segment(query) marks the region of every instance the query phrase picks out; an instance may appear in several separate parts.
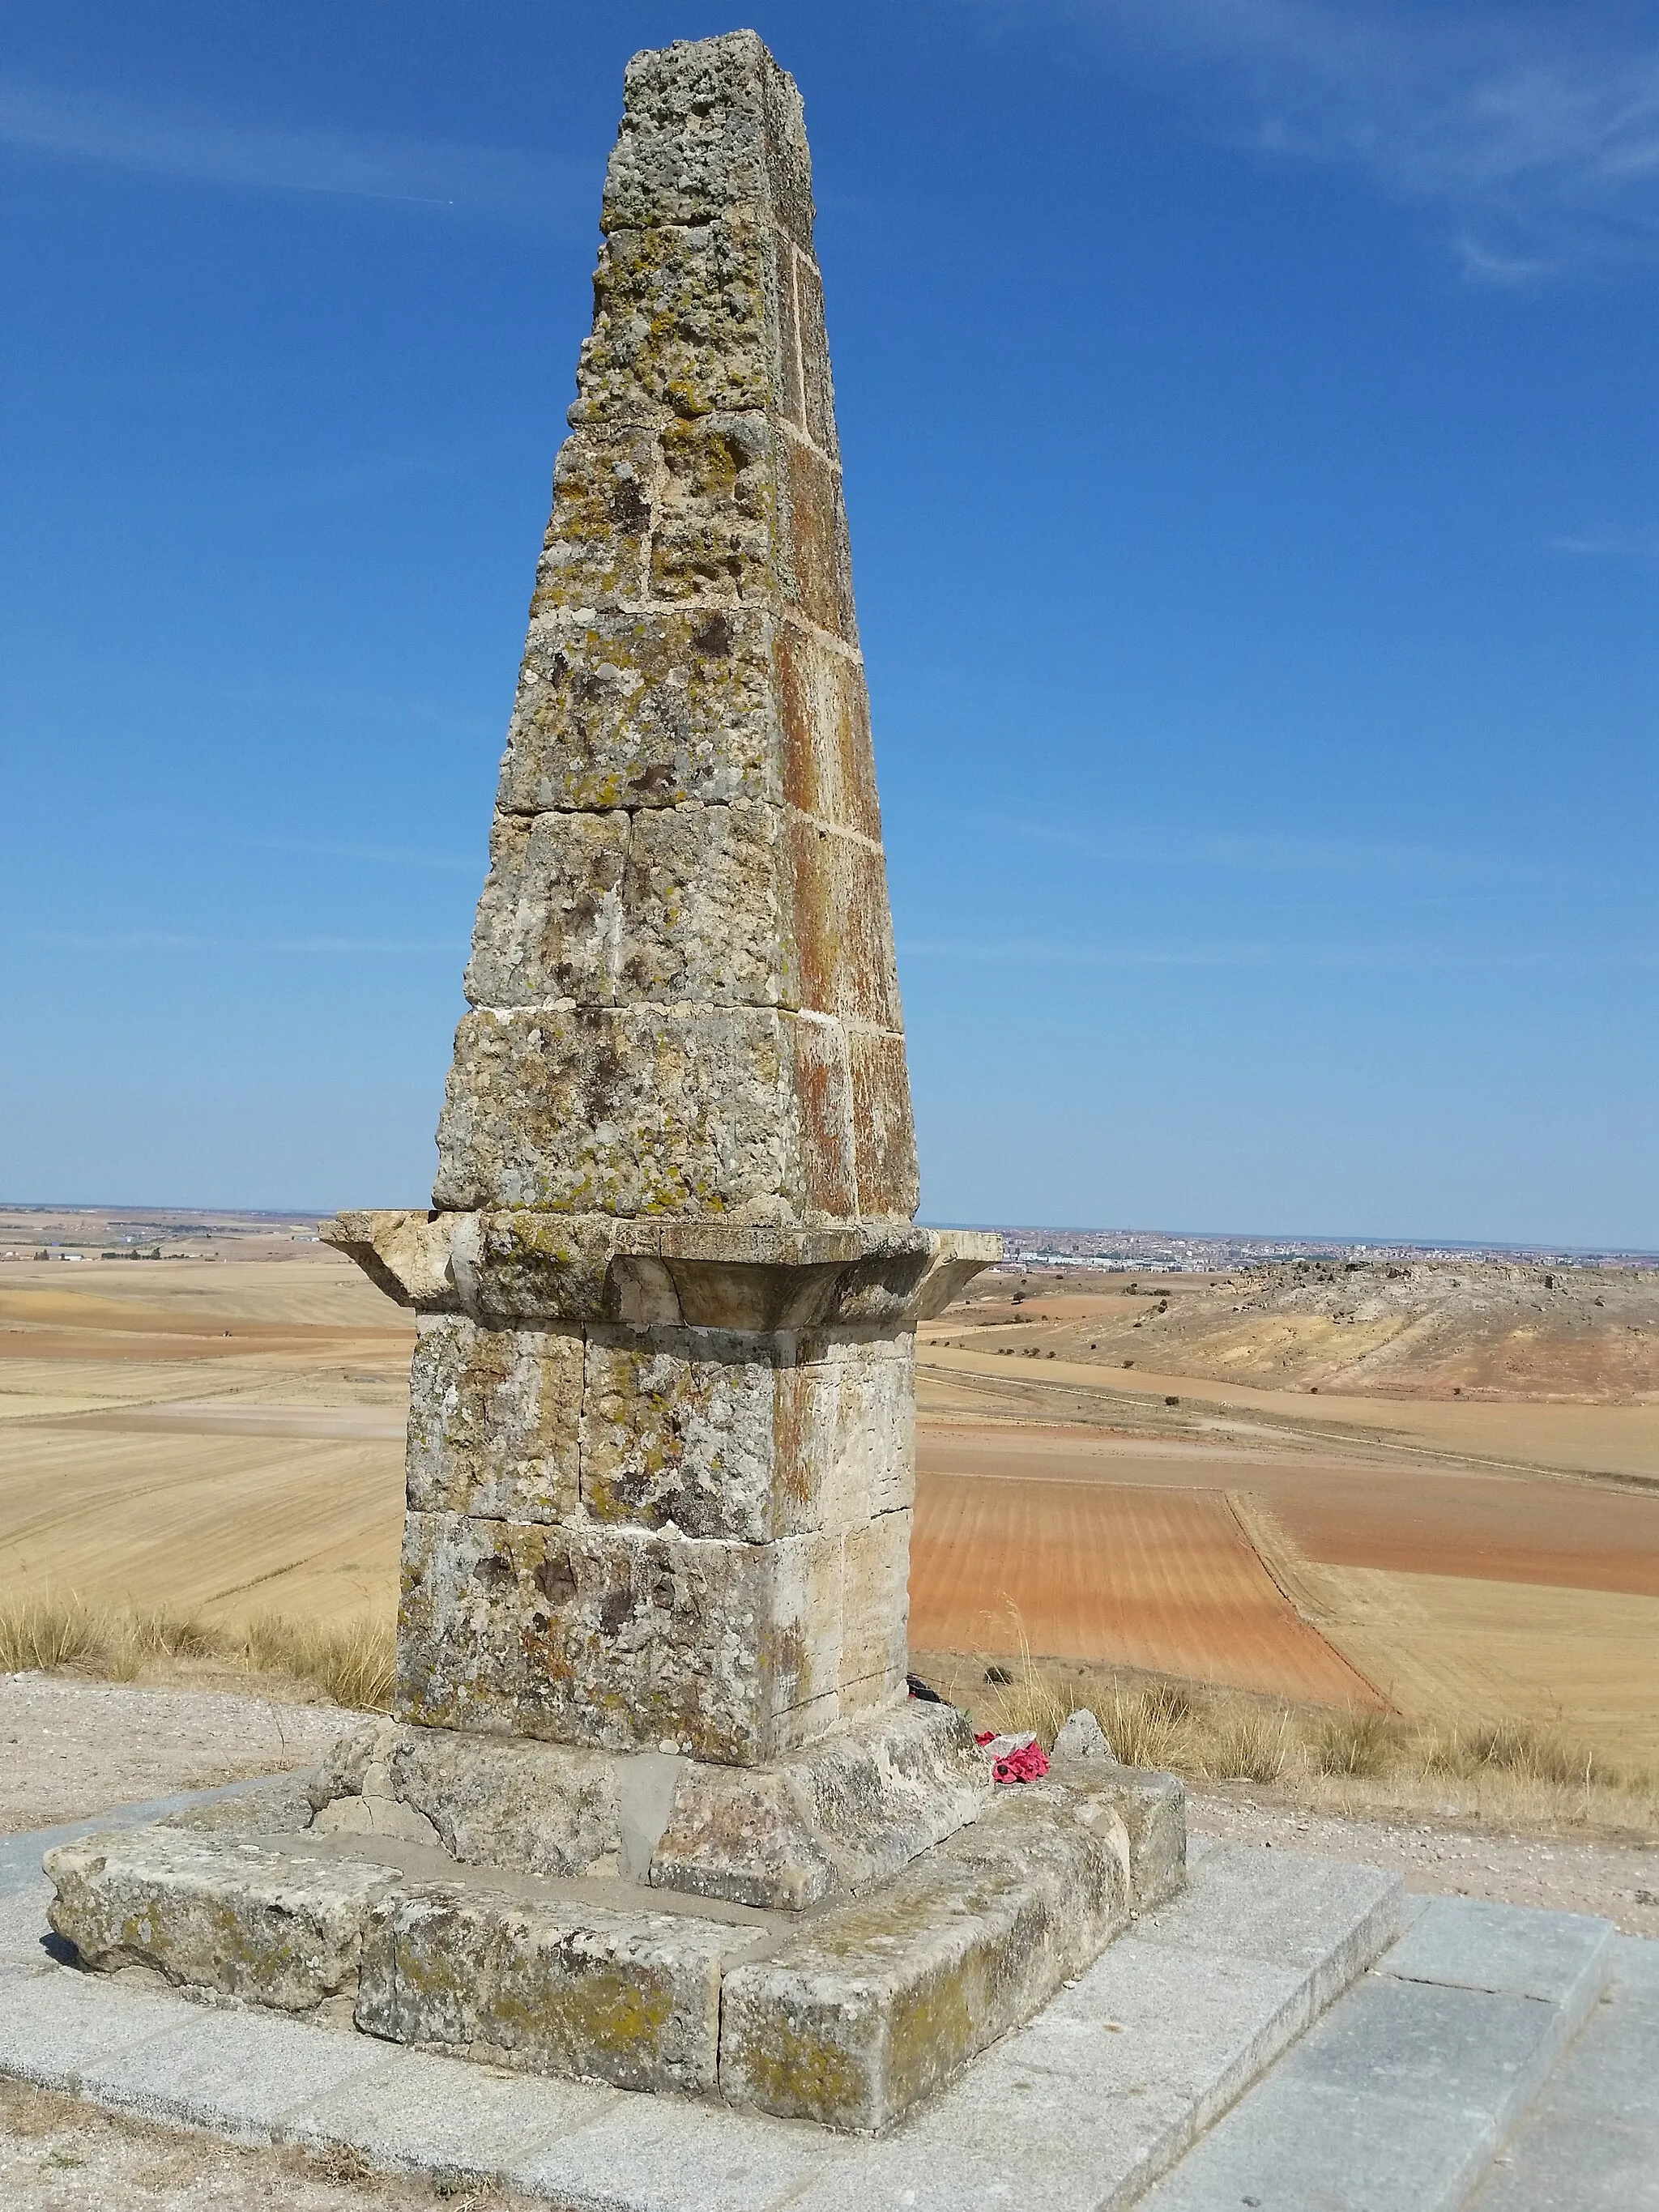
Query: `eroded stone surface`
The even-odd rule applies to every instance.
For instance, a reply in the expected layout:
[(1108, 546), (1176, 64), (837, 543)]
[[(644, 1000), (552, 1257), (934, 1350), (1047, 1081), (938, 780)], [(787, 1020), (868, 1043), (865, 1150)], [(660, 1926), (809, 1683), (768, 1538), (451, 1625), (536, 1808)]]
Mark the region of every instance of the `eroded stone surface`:
[(618, 1856), (622, 1814), (614, 1761), (574, 1747), (464, 1735), (386, 1722), (368, 1724), (343, 1736), (310, 1785), (317, 1832), (392, 1836), (437, 1844), (461, 1864), (502, 1867), (545, 1877), (574, 1877)]
[(895, 1345), (906, 1345), (911, 1323), (942, 1313), (963, 1285), (1001, 1254), (994, 1234), (848, 1224), (804, 1231), (777, 1224), (689, 1218), (636, 1218), (506, 1210), (474, 1212), (349, 1212), (325, 1225), (324, 1238), (350, 1256), (396, 1301), (429, 1314), (463, 1311), (496, 1328), (595, 1319), (781, 1333), (846, 1323), (891, 1329)]
[[(477, 1017), (460, 1028), (441, 1134), (437, 1206), (786, 1220), (907, 1218), (917, 1202), (915, 1147), (818, 273), (811, 254), (810, 174), (798, 94), (751, 33), (639, 58), (609, 177), (594, 309), (538, 579), (468, 983)], [(775, 1008), (822, 1016), (811, 1032), (714, 1018), (721, 1008)]]
[(860, 1894), (982, 1813), (993, 1800), (989, 1772), (958, 1712), (908, 1700), (839, 1727), (780, 1764), (755, 1768), (487, 1737), (388, 1722), (366, 1723), (343, 1738), (309, 1784), (317, 1832), (436, 1843), (460, 1863), (555, 1877), (617, 1872), (653, 1886), (767, 1909), (797, 1910), (829, 1896)]
[(1079, 1806), (1103, 1808), (1122, 1822), (1129, 1849), (1132, 1894), (1137, 1911), (1162, 1902), (1179, 1890), (1186, 1876), (1186, 1819), (1184, 1788), (1179, 1778), (1166, 1772), (1134, 1769), (1102, 1762), (1060, 1759), (1052, 1761), (1047, 1783), (1036, 1786), (1041, 1790), (1068, 1792)]
[(488, 1518), (557, 1522), (576, 1510), (580, 1489), (579, 1439), (585, 1348), (580, 1332), (490, 1330), (459, 1316), (423, 1318), (412, 1365), (406, 1462), (408, 1504), (417, 1511), (456, 1511)]
[(424, 1886), (388, 1895), (376, 1905), (364, 1944), (355, 2018), (360, 2028), (398, 2042), (425, 2045), (521, 2070), (598, 2077), (623, 2088), (713, 2093), (717, 2081), (721, 1977), (726, 1960), (757, 1940), (728, 1926), (659, 1912), (613, 1913), (600, 1906), (550, 1903), (538, 1906), (477, 1889)]
[(398, 1708), (403, 1717), (427, 1725), (530, 1736), (618, 1750), (667, 1749), (750, 1765), (822, 1733), (840, 1711), (842, 1547), (838, 1537), (805, 1535), (757, 1545), (684, 1537), (672, 1531), (577, 1522), (557, 1528), (412, 1512), (406, 1516), (399, 1624)]
[(581, 1496), (586, 1510), (598, 1519), (677, 1527), (683, 1534), (760, 1543), (793, 1534), (861, 1530), (874, 1516), (909, 1507), (914, 1497), (913, 1357), (910, 1341), (809, 1333), (792, 1342), (736, 1332), (596, 1328), (589, 1333), (581, 1425)]
[(105, 1972), (137, 1965), (158, 1971), (171, 1982), (291, 2012), (305, 2012), (355, 1986), (370, 1909), (398, 1884), (398, 1875), (372, 1864), (319, 1865), (294, 1855), (160, 1826), (95, 1836), (60, 1846), (46, 1855), (46, 1865), (58, 1891), (48, 1913), (53, 1929), (75, 1945), (83, 1966)]
[(1121, 1824), (1108, 1808), (1079, 1820), (1068, 1802), (1009, 1790), (989, 1815), (915, 1862), (869, 1899), (825, 1910), (796, 1940), (765, 1960), (734, 1967), (723, 1988), (720, 2088), (729, 2102), (845, 2129), (873, 2132), (942, 2085), (980, 2049), (1028, 2017), (1067, 1978), (1091, 1961), (1129, 1917), (1128, 1850)]
[(831, 1895), (854, 1896), (878, 1886), (919, 1855), (981, 1814), (991, 1801), (992, 1784), (963, 1717), (947, 1707), (909, 1705), (891, 1714), (839, 1729), (793, 1761), (745, 1782), (725, 1770), (689, 1764), (681, 1772), (666, 1826), (650, 1862), (652, 1884), (759, 1906), (799, 1909)]

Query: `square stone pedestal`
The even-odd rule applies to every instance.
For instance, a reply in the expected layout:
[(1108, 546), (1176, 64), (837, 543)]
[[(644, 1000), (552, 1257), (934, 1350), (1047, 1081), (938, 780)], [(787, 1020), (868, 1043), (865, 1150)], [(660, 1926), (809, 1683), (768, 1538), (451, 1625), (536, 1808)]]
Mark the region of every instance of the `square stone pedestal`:
[[(551, 1747), (477, 1744), (389, 1724), (347, 1741), (304, 1797), (291, 1789), (209, 1808), (201, 1818), (79, 1840), (49, 1853), (52, 1925), (98, 1972), (149, 1973), (210, 2003), (257, 2005), (520, 2071), (596, 2079), (625, 2089), (678, 2092), (854, 2131), (879, 2132), (1084, 1970), (1138, 1910), (1169, 1895), (1184, 1878), (1184, 1824), (1179, 1783), (1107, 1765), (1056, 1765), (1045, 1783), (989, 1791), (981, 1777), (971, 1786), (975, 1816), (883, 1877), (873, 1871), (920, 1840), (910, 1820), (960, 1770), (961, 1716), (913, 1707), (866, 1759), (847, 1743), (814, 1766), (749, 1774), (742, 1790), (687, 1761), (670, 1775), (595, 1756), (585, 1774)], [(677, 1887), (676, 1853), (702, 1822), (733, 1843), (746, 1820), (769, 1830), (774, 1895), (814, 1891), (817, 1901), (787, 1911)], [(798, 1816), (812, 1802), (829, 1817), (808, 1831)], [(544, 1870), (561, 1861), (587, 1870), (562, 1877)]]

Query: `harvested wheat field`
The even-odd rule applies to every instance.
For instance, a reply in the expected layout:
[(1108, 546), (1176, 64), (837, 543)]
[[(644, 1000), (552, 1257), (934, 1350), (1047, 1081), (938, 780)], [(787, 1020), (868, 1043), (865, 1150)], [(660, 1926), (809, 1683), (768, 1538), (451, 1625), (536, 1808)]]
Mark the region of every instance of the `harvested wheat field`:
[(911, 1640), (918, 1649), (1001, 1652), (1022, 1632), (1036, 1651), (1090, 1662), (1118, 1662), (1328, 1704), (1379, 1705), (1368, 1682), (1285, 1601), (1224, 1493), (1206, 1490), (939, 1474), (923, 1474), (919, 1487), (911, 1573)]
[[(1305, 1651), (1322, 1645), (1398, 1712), (1426, 1720), (1516, 1718), (1571, 1731), (1613, 1758), (1659, 1758), (1659, 1496), (1548, 1476), (1237, 1441), (1127, 1438), (1097, 1430), (961, 1420), (923, 1423), (919, 1433), (920, 1489), (913, 1572), (913, 1640), (939, 1651), (1008, 1653), (1013, 1637), (993, 1631), (1007, 1577), (1001, 1559), (1024, 1563), (1025, 1495), (1135, 1501), (1165, 1496), (1178, 1506), (1161, 1524), (1155, 1573), (1177, 1601), (1194, 1602), (1214, 1571), (1196, 1502), (1228, 1510), (1281, 1610), (1277, 1638), (1223, 1607), (1204, 1620), (1203, 1665), (1178, 1664), (1151, 1607), (1133, 1601), (1146, 1573), (1107, 1504), (1072, 1510), (1068, 1539), (1048, 1569), (1028, 1568), (1021, 1610), (1031, 1650), (1055, 1658), (1100, 1660), (1296, 1697), (1354, 1702), (1352, 1692), (1306, 1687)], [(977, 1539), (977, 1569), (935, 1577), (932, 1549), (946, 1527), (941, 1501), (968, 1498), (956, 1510)], [(1097, 1642), (1085, 1650), (1071, 1621), (1091, 1614)], [(1051, 1604), (1052, 1589), (1082, 1595)]]
[(0, 1280), (0, 1593), (8, 1600), (72, 1594), (94, 1605), (171, 1608), (234, 1627), (270, 1611), (319, 1621), (389, 1614), (394, 1605), (402, 1500), (401, 1445), (413, 1324), (340, 1257), (313, 1243), (272, 1249), (270, 1237), (244, 1240), (221, 1261), (12, 1264)]

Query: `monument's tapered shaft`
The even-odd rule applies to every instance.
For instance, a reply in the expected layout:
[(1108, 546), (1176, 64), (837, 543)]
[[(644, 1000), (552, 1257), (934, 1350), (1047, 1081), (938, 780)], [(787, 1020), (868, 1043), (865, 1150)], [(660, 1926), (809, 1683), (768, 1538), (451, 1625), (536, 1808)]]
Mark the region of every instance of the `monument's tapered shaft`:
[(788, 1223), (911, 1217), (917, 1176), (863, 670), (859, 650), (800, 98), (755, 35), (740, 33), (635, 58), (605, 188), (593, 331), (583, 348), (499, 791), (491, 852), (440, 1141), (436, 1205)]

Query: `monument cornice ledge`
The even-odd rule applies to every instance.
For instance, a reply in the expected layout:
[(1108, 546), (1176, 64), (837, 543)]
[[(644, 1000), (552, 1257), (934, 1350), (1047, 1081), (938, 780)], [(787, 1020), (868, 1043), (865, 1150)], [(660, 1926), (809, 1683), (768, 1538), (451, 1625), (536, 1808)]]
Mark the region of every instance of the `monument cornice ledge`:
[(848, 1222), (804, 1227), (698, 1218), (644, 1219), (520, 1210), (454, 1212), (386, 1211), (344, 1212), (324, 1225), (322, 1239), (353, 1259), (389, 1297), (422, 1313), (463, 1313), (489, 1327), (523, 1327), (604, 1322), (646, 1326), (679, 1325), (756, 1331), (870, 1324), (889, 1328), (912, 1324), (939, 1314), (972, 1276), (1002, 1257), (1001, 1237), (992, 1232), (927, 1230), (908, 1222)]

